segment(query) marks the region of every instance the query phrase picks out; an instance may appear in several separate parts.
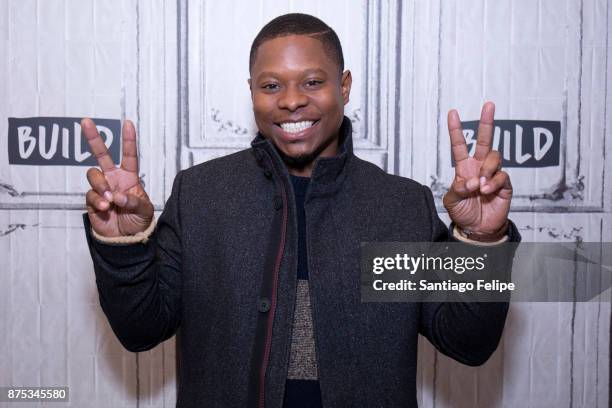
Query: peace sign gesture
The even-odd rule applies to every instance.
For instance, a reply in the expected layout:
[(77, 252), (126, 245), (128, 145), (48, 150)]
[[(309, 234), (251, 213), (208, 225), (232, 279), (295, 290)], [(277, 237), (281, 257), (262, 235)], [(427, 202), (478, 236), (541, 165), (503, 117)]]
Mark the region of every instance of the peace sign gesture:
[(507, 221), (512, 195), (512, 187), (508, 173), (501, 170), (501, 154), (497, 151), (491, 150), (495, 106), (492, 102), (488, 102), (483, 105), (478, 131), (477, 144), (474, 156), (469, 156), (459, 116), (455, 109), (448, 112), (448, 126), (451, 142), (452, 153), (455, 163), (455, 177), (448, 191), (443, 198), (443, 203), (452, 221), (461, 229), (476, 234), (483, 242), (489, 235), (493, 241), (504, 233), (507, 227)]
[(120, 167), (116, 167), (92, 119), (84, 118), (81, 122), (81, 128), (87, 139), (92, 153), (95, 157), (101, 170), (91, 167), (87, 172), (87, 178), (92, 188), (86, 195), (86, 204), (90, 222), (95, 232), (102, 236), (109, 237), (132, 235), (145, 230), (150, 224), (153, 217), (153, 206), (141, 184), (138, 175), (138, 164), (135, 127), (130, 120), (124, 121), (122, 129), (122, 141), (123, 153)]

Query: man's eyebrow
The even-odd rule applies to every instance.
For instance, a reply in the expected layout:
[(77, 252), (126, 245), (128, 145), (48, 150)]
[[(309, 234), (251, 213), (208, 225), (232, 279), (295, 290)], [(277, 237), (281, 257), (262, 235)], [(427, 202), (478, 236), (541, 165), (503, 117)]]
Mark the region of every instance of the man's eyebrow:
[(260, 73), (255, 79), (259, 79), (263, 77), (274, 77), (278, 76), (277, 73), (265, 71), (265, 72)]
[(304, 71), (305, 76), (306, 75), (315, 74), (322, 74), (326, 75), (327, 74), (326, 71), (320, 68), (312, 68)]
[[(323, 75), (327, 75), (326, 71), (320, 68), (309, 68), (301, 72), (305, 76), (314, 74)], [(261, 78), (268, 77), (279, 77), (283, 75), (278, 74), (280, 73), (269, 71), (264, 71), (259, 74), (255, 79), (256, 80), (260, 80)]]

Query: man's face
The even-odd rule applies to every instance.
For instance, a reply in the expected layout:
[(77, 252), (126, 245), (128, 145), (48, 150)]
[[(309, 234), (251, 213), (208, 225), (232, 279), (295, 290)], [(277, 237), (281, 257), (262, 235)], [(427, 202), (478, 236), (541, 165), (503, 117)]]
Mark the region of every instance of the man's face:
[(291, 35), (268, 40), (260, 45), (251, 72), (250, 84), (255, 120), (259, 131), (274, 143), (292, 173), (309, 176), (316, 157), (328, 157), (336, 154), (338, 145), (338, 132), (343, 119), (344, 105), (348, 103), (351, 83), (350, 71), (346, 71), (340, 76), (337, 63), (327, 55), (320, 40), (303, 35)]

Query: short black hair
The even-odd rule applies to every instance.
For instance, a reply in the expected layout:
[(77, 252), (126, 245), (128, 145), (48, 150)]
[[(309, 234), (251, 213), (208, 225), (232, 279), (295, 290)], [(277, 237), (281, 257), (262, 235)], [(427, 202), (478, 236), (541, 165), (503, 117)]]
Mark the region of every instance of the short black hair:
[(249, 71), (251, 71), (255, 62), (258, 48), (264, 42), (280, 37), (292, 35), (304, 35), (318, 39), (322, 44), (327, 55), (338, 65), (340, 74), (344, 71), (344, 62), (343, 53), (340, 41), (335, 31), (320, 19), (311, 15), (299, 13), (290, 13), (275, 18), (266, 24), (260, 31), (255, 38), (251, 46), (249, 61)]

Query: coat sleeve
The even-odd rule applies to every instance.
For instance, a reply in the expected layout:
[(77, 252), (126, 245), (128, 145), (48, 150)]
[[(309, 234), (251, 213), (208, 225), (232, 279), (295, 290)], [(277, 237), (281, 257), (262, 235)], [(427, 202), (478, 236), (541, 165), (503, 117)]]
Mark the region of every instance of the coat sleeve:
[[(442, 353), (466, 365), (475, 366), (485, 363), (497, 348), (502, 334), (509, 305), (508, 302), (459, 302), (429, 303), (423, 302), (421, 307), (420, 332)], [(431, 215), (432, 232), (431, 241), (457, 241), (438, 217), (430, 188), (424, 187), (427, 204)], [(520, 235), (514, 224), (510, 221), (509, 232), (509, 242), (520, 242)], [(509, 264), (504, 267), (511, 268), (511, 259)]]
[(96, 240), (92, 235), (88, 215), (84, 214), (85, 233), (93, 263), (101, 307), (107, 317), (114, 332), (124, 347), (130, 351), (136, 352), (150, 349), (175, 334), (181, 319), (181, 242), (179, 204), (182, 172), (175, 178), (171, 195), (153, 233), (145, 243), (127, 244), (109, 244)]

